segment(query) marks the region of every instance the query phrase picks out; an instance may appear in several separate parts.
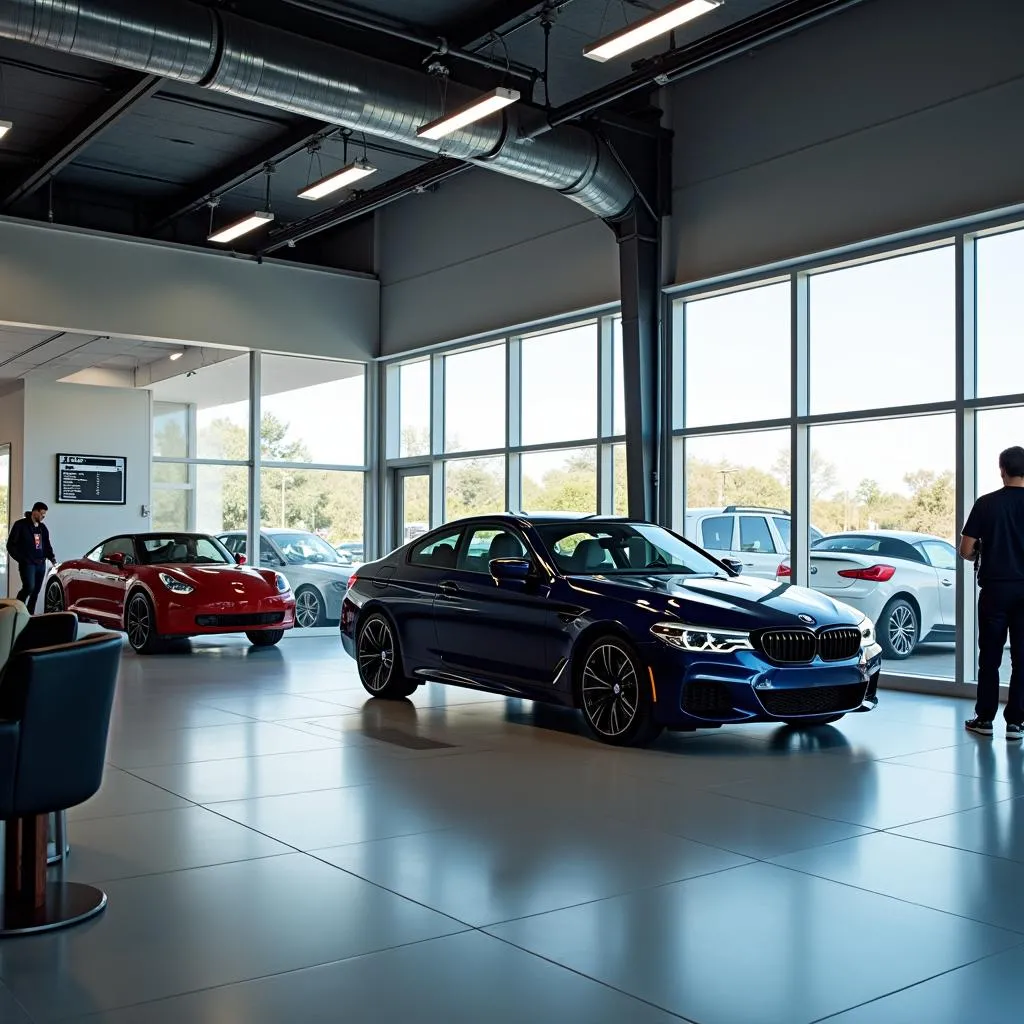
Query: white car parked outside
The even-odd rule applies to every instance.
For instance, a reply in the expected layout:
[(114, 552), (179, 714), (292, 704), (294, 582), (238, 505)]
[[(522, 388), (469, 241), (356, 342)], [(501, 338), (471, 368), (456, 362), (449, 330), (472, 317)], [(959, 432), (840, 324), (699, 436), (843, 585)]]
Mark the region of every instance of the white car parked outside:
[[(910, 532), (874, 530), (831, 535), (812, 543), (810, 558), (810, 587), (856, 608), (875, 622), (878, 639), (886, 658), (900, 660), (910, 657), (921, 642), (953, 642), (955, 638), (955, 607), (956, 551), (950, 542), (925, 534)], [(790, 565), (784, 563), (778, 567), (777, 579), (784, 581), (791, 577)]]
[[(724, 508), (699, 508), (686, 511), (684, 533), (685, 537), (719, 558), (730, 558), (742, 564), (744, 574), (769, 579), (775, 579), (780, 557), (788, 555), (790, 548), (790, 515), (786, 510), (753, 506), (732, 505)], [(823, 533), (811, 526), (811, 543), (823, 537)]]

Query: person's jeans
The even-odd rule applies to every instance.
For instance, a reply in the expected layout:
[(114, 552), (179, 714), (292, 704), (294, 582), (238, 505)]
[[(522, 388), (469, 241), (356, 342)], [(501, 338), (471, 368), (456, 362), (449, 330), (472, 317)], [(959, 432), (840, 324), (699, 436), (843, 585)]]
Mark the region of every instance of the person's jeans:
[(1008, 634), (1010, 639), (1011, 673), (1008, 700), (1003, 712), (1007, 723), (1024, 724), (1024, 583), (990, 583), (982, 587), (978, 607), (979, 660), (976, 713), (979, 718), (988, 721), (994, 719), (999, 706), (999, 673)]
[(34, 614), (36, 603), (46, 572), (45, 564), (29, 563), (19, 563), (19, 572), (22, 582), (22, 587), (17, 595), (17, 599), (25, 604), (29, 612)]

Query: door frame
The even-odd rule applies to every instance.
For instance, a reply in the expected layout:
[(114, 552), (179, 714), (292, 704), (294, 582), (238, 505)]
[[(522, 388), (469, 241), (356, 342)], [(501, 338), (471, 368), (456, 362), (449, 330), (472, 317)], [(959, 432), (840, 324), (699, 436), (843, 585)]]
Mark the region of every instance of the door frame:
[(391, 498), (391, 520), (388, 533), (389, 545), (388, 550), (394, 550), (407, 542), (404, 536), (405, 520), (405, 484), (407, 480), (421, 477), (427, 480), (427, 509), (428, 513), (425, 533), (430, 529), (431, 490), (433, 485), (431, 467), (428, 462), (420, 465), (396, 467), (389, 470)]

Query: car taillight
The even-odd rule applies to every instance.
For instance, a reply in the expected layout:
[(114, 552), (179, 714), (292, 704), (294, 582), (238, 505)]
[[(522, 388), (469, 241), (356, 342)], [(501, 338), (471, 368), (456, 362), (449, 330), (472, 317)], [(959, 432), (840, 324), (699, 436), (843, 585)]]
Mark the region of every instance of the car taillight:
[(347, 586), (349, 590), (354, 586), (358, 579), (358, 574), (354, 574), (349, 577)]
[(792, 575), (791, 567), (786, 563), (781, 563), (776, 572), (776, 578), (790, 578)]
[(877, 564), (867, 568), (842, 570), (838, 571), (837, 575), (846, 578), (875, 582), (885, 582), (891, 579), (895, 572), (895, 567), (884, 564)]

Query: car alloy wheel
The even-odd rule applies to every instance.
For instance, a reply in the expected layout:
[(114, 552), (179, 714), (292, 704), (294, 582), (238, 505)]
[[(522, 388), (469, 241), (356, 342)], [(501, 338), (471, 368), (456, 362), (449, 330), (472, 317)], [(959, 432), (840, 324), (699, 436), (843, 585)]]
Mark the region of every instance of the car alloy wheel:
[(315, 590), (307, 588), (299, 591), (296, 595), (295, 617), (296, 625), (302, 628), (313, 628), (321, 622), (322, 617), (320, 597)]
[(358, 650), (358, 661), (360, 673), (365, 686), (371, 693), (381, 693), (386, 690), (394, 672), (396, 659), (394, 639), (390, 624), (380, 615), (372, 617), (360, 632)]
[(63, 593), (60, 584), (54, 579), (47, 587), (44, 600), (44, 611), (48, 614), (58, 613), (64, 611), (64, 602)]
[(901, 601), (890, 609), (886, 626), (886, 638), (893, 654), (899, 658), (909, 657), (916, 647), (918, 630), (917, 621), (913, 608), (905, 602)]
[(631, 657), (622, 647), (610, 640), (591, 649), (583, 668), (581, 694), (584, 713), (595, 732), (610, 740), (621, 739), (634, 725), (639, 710), (640, 690), (638, 671)]
[(126, 619), (126, 629), (131, 647), (138, 652), (151, 646), (153, 630), (153, 621), (149, 603), (143, 595), (135, 594), (129, 604)]

